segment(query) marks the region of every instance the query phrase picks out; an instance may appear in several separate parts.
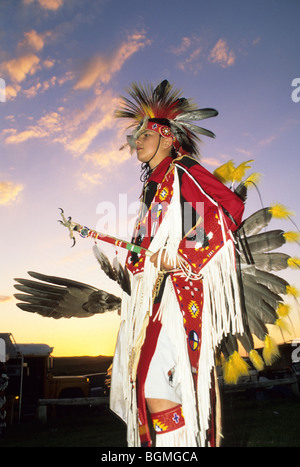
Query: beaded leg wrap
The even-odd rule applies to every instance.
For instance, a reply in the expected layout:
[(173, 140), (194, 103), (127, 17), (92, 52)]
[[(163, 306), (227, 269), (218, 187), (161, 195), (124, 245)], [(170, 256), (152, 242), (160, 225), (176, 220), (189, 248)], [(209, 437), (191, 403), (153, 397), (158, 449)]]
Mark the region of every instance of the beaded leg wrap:
[(179, 429), (185, 425), (185, 421), (183, 416), (182, 409), (180, 404), (175, 407), (167, 410), (151, 414), (152, 424), (157, 435), (170, 432)]

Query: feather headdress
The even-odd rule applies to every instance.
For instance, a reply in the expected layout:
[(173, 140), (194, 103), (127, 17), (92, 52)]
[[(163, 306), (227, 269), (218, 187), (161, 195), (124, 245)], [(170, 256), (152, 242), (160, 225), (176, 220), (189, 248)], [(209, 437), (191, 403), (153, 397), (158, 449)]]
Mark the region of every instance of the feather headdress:
[[(199, 135), (203, 135), (211, 137), (215, 137), (214, 133), (208, 130), (195, 125), (195, 122), (200, 120), (219, 115), (215, 109), (208, 108), (198, 109), (196, 105), (189, 99), (182, 97), (179, 90), (174, 89), (167, 80), (164, 80), (154, 89), (152, 85), (144, 87), (134, 82), (128, 92), (131, 99), (125, 97), (121, 97), (122, 102), (120, 107), (115, 113), (116, 118), (126, 118), (132, 121), (129, 126), (133, 130), (131, 135), (127, 136), (127, 143), (133, 148), (135, 148), (135, 140), (143, 129), (150, 129), (158, 132), (163, 136), (172, 136), (174, 146), (177, 152), (181, 148), (191, 154), (198, 154), (196, 143), (200, 140)], [(163, 119), (167, 120), (166, 124), (162, 123), (153, 122), (152, 119)]]

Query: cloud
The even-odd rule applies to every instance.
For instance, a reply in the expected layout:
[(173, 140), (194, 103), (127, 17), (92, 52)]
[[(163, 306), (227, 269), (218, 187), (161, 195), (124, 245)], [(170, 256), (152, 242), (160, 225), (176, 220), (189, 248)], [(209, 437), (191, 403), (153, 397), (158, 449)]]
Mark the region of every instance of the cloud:
[[(16, 59), (6, 62), (5, 66), (14, 81), (10, 94), (10, 99), (14, 99), (20, 91), (26, 98), (33, 98), (39, 93), (44, 92), (54, 85), (62, 85), (68, 81), (75, 81), (73, 88), (83, 90), (93, 89), (93, 95), (88, 99), (83, 95), (83, 104), (76, 104), (77, 108), (74, 109), (74, 103), (70, 100), (66, 101), (67, 108), (61, 106), (44, 115), (33, 123), (28, 124), (21, 128), (16, 126), (3, 129), (1, 135), (5, 145), (20, 144), (35, 139), (49, 141), (62, 144), (66, 151), (75, 156), (83, 156), (89, 149), (94, 141), (97, 149), (97, 141), (95, 141), (99, 134), (111, 129), (116, 123), (114, 116), (114, 109), (119, 99), (107, 86), (114, 74), (118, 72), (132, 55), (150, 43), (143, 32), (138, 32), (127, 37), (109, 58), (97, 56), (90, 60), (87, 67), (83, 70), (79, 79), (74, 80), (74, 72), (68, 72), (61, 78), (54, 76), (46, 81), (37, 80), (25, 89), (21, 89), (19, 84), (29, 75), (34, 73), (37, 67), (41, 68), (45, 65), (44, 60), (39, 61), (37, 55), (33, 53), (24, 55)], [(30, 31), (19, 44), (19, 52), (30, 47), (42, 50), (45, 35), (38, 35), (34, 31)], [(46, 66), (51, 68), (52, 62)], [(103, 139), (100, 143), (103, 148)]]
[(37, 54), (42, 51), (45, 45), (45, 40), (52, 37), (52, 33), (48, 31), (42, 34), (41, 34), (34, 30), (31, 30), (24, 33), (23, 39), (17, 44), (17, 54), (16, 58), (8, 59), (0, 64), (0, 71), (5, 74), (7, 74), (10, 79), (12, 88), (8, 94), (8, 99), (14, 99), (19, 92), (21, 88), (17, 88), (14, 84), (23, 82), (29, 76), (34, 75), (37, 71), (41, 70), (43, 66), (47, 69), (52, 68), (55, 62), (48, 58), (42, 62)]
[(192, 39), (186, 36), (182, 38), (181, 43), (179, 46), (175, 47), (171, 47), (170, 51), (171, 50), (175, 55), (180, 55), (186, 52), (190, 47), (192, 43)]
[(66, 145), (65, 145), (68, 150), (74, 154), (79, 155), (84, 153), (88, 148), (92, 142), (98, 135), (101, 131), (110, 127), (111, 120), (112, 120), (110, 115), (105, 115), (98, 121), (92, 121), (88, 126), (86, 130), (84, 131), (77, 137), (70, 138)]
[(283, 121), (282, 125), (276, 128), (275, 127), (273, 132), (268, 136), (262, 139), (258, 142), (259, 147), (264, 147), (271, 144), (275, 141), (280, 138), (287, 132), (299, 126), (299, 120), (297, 119), (293, 119), (289, 118), (284, 122)]
[(124, 162), (131, 157), (130, 151), (123, 150), (119, 150), (120, 144), (118, 144), (111, 147), (110, 149), (106, 148), (90, 153), (85, 155), (85, 160), (90, 161), (97, 167), (105, 168), (107, 167), (111, 167), (115, 164), (119, 164)]
[(193, 35), (195, 36), (189, 37), (185, 36), (181, 39), (181, 43), (177, 46), (170, 47), (170, 52), (178, 57), (182, 57), (177, 64), (178, 68), (184, 71), (188, 70), (196, 74), (202, 67), (202, 61), (199, 59), (202, 59), (203, 46), (203, 42), (201, 37)]
[(0, 205), (6, 205), (10, 204), (15, 201), (20, 193), (24, 188), (21, 184), (16, 184), (12, 182), (8, 181), (0, 181)]
[(58, 111), (54, 111), (47, 114), (39, 119), (36, 125), (32, 125), (28, 126), (25, 130), (19, 132), (15, 129), (6, 129), (2, 131), (2, 135), (6, 144), (18, 144), (23, 143), (29, 140), (34, 139), (51, 138), (53, 141), (53, 136), (61, 132), (61, 123), (62, 119), (61, 115)]
[(30, 88), (23, 91), (25, 95), (27, 98), (31, 98), (35, 97), (42, 86), (42, 84), (41, 83), (37, 83), (37, 84), (30, 87)]
[(121, 142), (116, 142), (115, 142), (100, 149), (89, 153), (84, 156), (84, 161), (85, 167), (78, 176), (78, 185), (80, 189), (85, 190), (95, 185), (99, 185), (106, 181), (107, 171), (111, 172), (119, 165), (123, 163), (131, 157), (130, 151), (120, 150)]
[(279, 136), (277, 135), (270, 135), (270, 136), (260, 141), (259, 144), (261, 146), (266, 146), (272, 143), (273, 143), (273, 141)]
[(44, 60), (43, 64), (46, 69), (49, 69), (53, 67), (55, 63), (55, 60), (47, 59), (45, 60)]
[(14, 100), (17, 96), (21, 89), (21, 86), (17, 84), (11, 85), (10, 84), (6, 86), (5, 91), (6, 100), (8, 101), (10, 100)]
[(188, 69), (193, 72), (195, 73), (199, 71), (202, 67), (202, 63), (200, 61), (200, 55), (202, 51), (202, 47), (198, 47), (190, 53), (190, 55), (183, 61), (178, 64), (179, 68), (184, 71), (184, 70)]
[(224, 39), (219, 39), (218, 41), (210, 52), (208, 58), (208, 60), (212, 63), (219, 65), (224, 68), (231, 66), (235, 63), (236, 57), (233, 51), (229, 49), (228, 45)]
[(171, 53), (182, 58), (177, 63), (178, 68), (182, 70), (187, 70), (196, 73), (201, 70), (205, 61), (218, 65), (224, 68), (231, 66), (235, 63), (236, 57), (234, 51), (230, 50), (225, 40), (220, 38), (212, 48), (208, 46), (206, 39), (200, 36), (193, 35), (192, 37), (185, 36), (181, 39), (181, 43), (177, 46), (173, 46), (170, 50)]
[(24, 38), (20, 43), (19, 41), (18, 48), (24, 49), (23, 48), (32, 50), (36, 52), (37, 52), (43, 49), (45, 43), (44, 40), (44, 35), (37, 33), (37, 31), (33, 30), (24, 33)]
[[(98, 95), (85, 104), (83, 108), (77, 110), (61, 107), (44, 115), (34, 124), (29, 125), (19, 132), (16, 128), (9, 128), (2, 130), (1, 135), (6, 145), (16, 144), (20, 144), (33, 139), (44, 139), (56, 143), (62, 144), (66, 150), (75, 156), (81, 156), (86, 152), (91, 144), (101, 132), (111, 129), (116, 123), (114, 116), (114, 110), (118, 97), (114, 96), (110, 90), (109, 90)], [(35, 94), (37, 90), (35, 86), (27, 90), (28, 96)]]
[(86, 152), (91, 144), (97, 137), (101, 133), (112, 128), (115, 124), (114, 109), (119, 98), (113, 95), (113, 93), (109, 90), (100, 93), (92, 98), (90, 101), (86, 102), (83, 108), (72, 112), (67, 111), (63, 123), (63, 130), (56, 140), (62, 143), (67, 151), (76, 156), (81, 156)]
[(98, 55), (92, 58), (85, 63), (84, 68), (78, 81), (74, 86), (74, 89), (81, 90), (89, 89), (99, 82), (104, 83), (108, 83), (113, 75), (121, 69), (124, 64), (131, 56), (150, 43), (143, 32), (139, 33), (135, 33), (129, 36), (126, 41), (123, 42), (113, 54), (109, 57)]
[(249, 158), (249, 157), (253, 157), (253, 155), (252, 151), (247, 150), (242, 148), (236, 148), (236, 151)]
[(255, 46), (261, 41), (261, 37), (257, 37), (253, 40), (252, 45)]
[(0, 67), (5, 70), (9, 76), (12, 81), (19, 83), (25, 80), (28, 75), (33, 75), (37, 71), (40, 60), (38, 56), (32, 53), (30, 53), (8, 61), (3, 63)]
[(40, 7), (46, 10), (50, 10), (55, 11), (59, 9), (59, 8), (63, 6), (63, 0), (23, 0), (23, 3), (26, 5), (37, 3), (41, 6)]
[(103, 174), (99, 172), (95, 173), (84, 172), (80, 174), (80, 179), (78, 183), (79, 188), (83, 190), (90, 186), (95, 185), (99, 185), (102, 183), (103, 179)]
[(214, 167), (218, 167), (223, 163), (218, 160), (219, 159), (208, 157), (210, 158), (201, 158), (201, 163), (210, 166)]

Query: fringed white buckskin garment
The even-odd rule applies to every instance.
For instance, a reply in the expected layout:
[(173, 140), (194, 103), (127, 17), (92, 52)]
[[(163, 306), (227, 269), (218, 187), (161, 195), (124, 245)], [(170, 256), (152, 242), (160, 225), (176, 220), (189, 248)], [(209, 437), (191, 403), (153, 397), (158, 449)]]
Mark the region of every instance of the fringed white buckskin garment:
[[(178, 371), (182, 394), (182, 408), (186, 424), (184, 428), (185, 436), (179, 436), (183, 441), (183, 446), (204, 446), (211, 413), (210, 406), (211, 375), (214, 365), (214, 354), (224, 335), (229, 329), (243, 333), (241, 314), (239, 306), (239, 294), (235, 269), (234, 242), (225, 233), (223, 214), (218, 208), (219, 219), (224, 244), (201, 270), (204, 293), (202, 320), (201, 352), (199, 361), (196, 396), (191, 365), (188, 351), (186, 330), (184, 324), (186, 312), (180, 306), (172, 278), (184, 277), (185, 282), (191, 279), (181, 270), (171, 273), (165, 283), (164, 290), (158, 313), (154, 318), (160, 321), (172, 344), (180, 349)], [(121, 323), (113, 366), (111, 396), (111, 408), (128, 424), (128, 446), (140, 446), (138, 431), (137, 402), (135, 393), (136, 387), (136, 370), (140, 351), (142, 347), (149, 316), (152, 312), (153, 299), (152, 294), (158, 275), (159, 270), (146, 257), (143, 273), (131, 275), (132, 289), (131, 297), (124, 297), (122, 304)], [(175, 265), (178, 249), (182, 237), (181, 224), (181, 206), (179, 200), (180, 195), (178, 170), (175, 166), (174, 171), (173, 196), (164, 218), (149, 247), (150, 251), (155, 252), (165, 248), (171, 263)]]

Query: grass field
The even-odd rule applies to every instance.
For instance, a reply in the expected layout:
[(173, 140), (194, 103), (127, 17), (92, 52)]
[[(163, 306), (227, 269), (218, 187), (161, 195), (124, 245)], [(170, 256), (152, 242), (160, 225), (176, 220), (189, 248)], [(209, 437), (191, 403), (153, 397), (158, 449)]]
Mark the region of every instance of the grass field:
[(288, 398), (284, 397), (276, 398), (270, 398), (263, 400), (257, 400), (252, 398), (242, 397), (239, 398), (234, 395), (227, 395), (224, 402), (223, 407), (224, 412), (223, 419), (224, 447), (300, 447), (300, 433), (299, 429), (300, 413), (300, 402), (299, 398)]
[[(233, 394), (226, 394), (223, 399), (223, 447), (300, 447), (299, 423), (300, 419), (300, 400), (288, 397), (270, 398), (263, 400), (258, 400), (253, 397), (238, 396)], [(67, 413), (51, 417), (46, 425), (42, 426), (35, 420), (24, 421), (19, 425), (14, 425), (7, 428), (5, 434), (0, 437), (0, 447), (113, 447), (126, 447), (126, 432), (124, 424), (109, 411), (108, 407), (86, 408), (69, 409)]]

